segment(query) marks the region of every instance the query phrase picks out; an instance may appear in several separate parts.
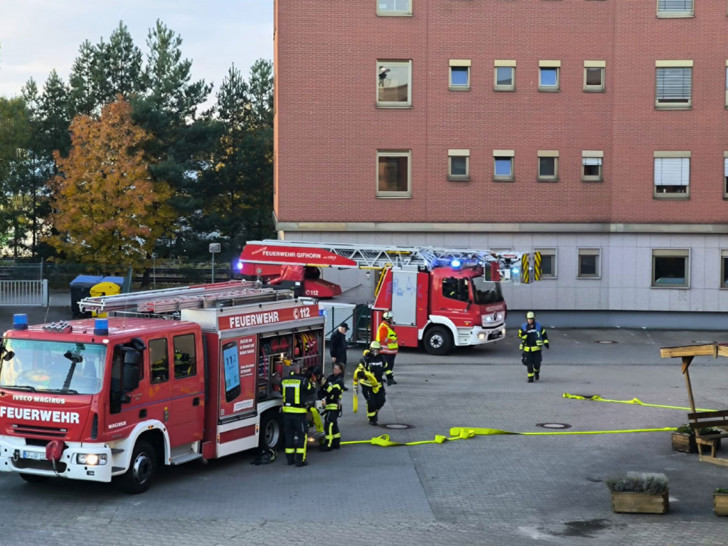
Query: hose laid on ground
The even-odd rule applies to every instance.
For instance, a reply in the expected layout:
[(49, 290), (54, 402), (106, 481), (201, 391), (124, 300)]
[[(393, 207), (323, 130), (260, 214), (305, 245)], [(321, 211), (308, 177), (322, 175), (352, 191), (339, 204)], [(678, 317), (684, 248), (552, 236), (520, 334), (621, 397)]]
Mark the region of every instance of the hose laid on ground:
[[(653, 407), (679, 410), (692, 411), (692, 409), (688, 407), (673, 406), (645, 403), (636, 398), (629, 400), (619, 400), (603, 399), (599, 394), (591, 395), (582, 395), (563, 393), (563, 398), (569, 399), (616, 403), (638, 405), (648, 407)], [(717, 411), (715, 410), (705, 409), (697, 408), (696, 411)]]

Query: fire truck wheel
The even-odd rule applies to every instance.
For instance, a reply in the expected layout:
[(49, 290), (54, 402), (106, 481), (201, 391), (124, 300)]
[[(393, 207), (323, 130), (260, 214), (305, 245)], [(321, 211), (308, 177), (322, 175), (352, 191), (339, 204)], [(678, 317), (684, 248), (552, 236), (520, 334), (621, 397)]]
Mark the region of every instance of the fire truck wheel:
[(275, 449), (281, 445), (283, 438), (281, 422), (277, 414), (273, 411), (269, 411), (262, 414), (259, 437), (259, 448), (270, 448)]
[(130, 466), (126, 473), (119, 477), (118, 485), (123, 490), (131, 494), (137, 494), (146, 491), (150, 486), (156, 470), (156, 454), (153, 448), (146, 442), (141, 440), (136, 443), (132, 456)]
[(33, 475), (35, 474), (20, 473), (19, 476), (25, 481), (29, 483), (37, 483), (44, 482), (50, 478), (47, 476)]
[(435, 326), (427, 330), (423, 341), (425, 350), (430, 354), (437, 355), (444, 355), (450, 352), (452, 348), (452, 337), (448, 329), (442, 326)]

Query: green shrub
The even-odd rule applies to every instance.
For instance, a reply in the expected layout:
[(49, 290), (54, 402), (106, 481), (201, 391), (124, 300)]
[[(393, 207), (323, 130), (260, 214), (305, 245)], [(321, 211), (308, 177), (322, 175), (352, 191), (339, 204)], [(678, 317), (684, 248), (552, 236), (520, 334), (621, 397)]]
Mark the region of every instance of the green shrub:
[(728, 488), (716, 488), (714, 491), (714, 493), (721, 494), (728, 494)]
[(623, 477), (606, 479), (606, 484), (612, 492), (642, 492), (652, 494), (662, 494), (668, 491), (668, 480), (665, 474), (659, 473), (649, 473), (629, 472)]

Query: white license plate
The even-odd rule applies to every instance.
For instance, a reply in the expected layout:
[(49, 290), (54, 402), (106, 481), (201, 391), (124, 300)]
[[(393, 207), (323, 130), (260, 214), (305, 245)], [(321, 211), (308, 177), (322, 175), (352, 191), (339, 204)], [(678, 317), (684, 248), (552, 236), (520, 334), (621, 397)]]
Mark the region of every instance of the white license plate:
[(45, 452), (25, 451), (22, 452), (22, 457), (26, 459), (39, 460), (46, 460), (46, 456)]

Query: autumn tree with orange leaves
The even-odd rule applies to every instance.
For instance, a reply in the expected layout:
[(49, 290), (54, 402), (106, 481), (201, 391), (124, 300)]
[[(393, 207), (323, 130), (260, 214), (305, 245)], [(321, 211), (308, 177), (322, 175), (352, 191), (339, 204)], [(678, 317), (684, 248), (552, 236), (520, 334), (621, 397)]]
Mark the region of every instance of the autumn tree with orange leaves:
[(105, 271), (125, 266), (137, 268), (149, 267), (155, 242), (174, 221), (174, 213), (167, 203), (173, 192), (168, 184), (151, 179), (141, 145), (150, 137), (143, 129), (132, 122), (130, 104), (119, 97), (116, 102), (105, 105), (99, 120), (83, 115), (76, 116), (70, 124), (71, 146), (68, 157), (63, 157), (56, 151), (54, 157), (59, 172), (51, 181), (52, 224), (57, 232), (47, 240), (55, 249), (68, 258), (83, 263), (96, 265)]

